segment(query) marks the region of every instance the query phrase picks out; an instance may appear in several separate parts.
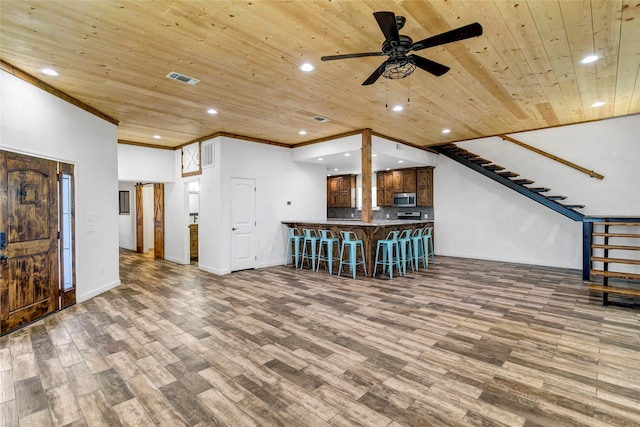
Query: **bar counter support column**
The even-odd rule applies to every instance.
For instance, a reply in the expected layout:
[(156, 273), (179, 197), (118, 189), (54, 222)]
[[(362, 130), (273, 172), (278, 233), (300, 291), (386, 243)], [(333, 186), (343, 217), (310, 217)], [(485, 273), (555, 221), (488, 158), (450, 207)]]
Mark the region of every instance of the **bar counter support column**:
[(361, 166), (362, 178), (362, 222), (367, 223), (372, 223), (372, 160), (372, 133), (371, 129), (364, 129), (362, 133)]

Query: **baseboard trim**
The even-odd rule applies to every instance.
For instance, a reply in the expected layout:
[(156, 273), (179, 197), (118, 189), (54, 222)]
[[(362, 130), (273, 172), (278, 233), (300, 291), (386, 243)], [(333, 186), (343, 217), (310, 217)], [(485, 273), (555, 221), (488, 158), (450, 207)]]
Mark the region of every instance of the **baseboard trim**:
[(224, 269), (226, 270), (209, 267), (201, 264), (198, 265), (199, 269), (200, 269), (213, 274), (220, 275), (224, 275), (229, 274), (232, 272), (228, 269)]
[(120, 285), (122, 281), (117, 280), (112, 282), (90, 292), (81, 295), (77, 294), (77, 303), (83, 302), (103, 293)]

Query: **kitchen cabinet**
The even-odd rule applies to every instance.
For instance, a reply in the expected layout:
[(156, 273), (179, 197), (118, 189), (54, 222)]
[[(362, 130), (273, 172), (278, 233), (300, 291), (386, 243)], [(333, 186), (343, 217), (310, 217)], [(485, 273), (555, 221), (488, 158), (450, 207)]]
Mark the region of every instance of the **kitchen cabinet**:
[(416, 205), (419, 207), (429, 207), (433, 206), (433, 167), (416, 168)]
[(410, 168), (408, 169), (403, 169), (391, 171), (392, 172), (393, 186), (393, 193), (412, 193), (416, 192), (416, 172), (415, 168)]
[(393, 193), (416, 193), (416, 205), (425, 207), (433, 205), (432, 193), (433, 167), (423, 167), (421, 168), (409, 168), (390, 171), (380, 171), (376, 173), (376, 177), (377, 205), (383, 207), (391, 207), (393, 204)]
[(355, 189), (356, 185), (355, 180), (355, 175), (342, 175), (344, 176), (327, 177), (327, 207), (355, 207)]
[(392, 206), (392, 197), (394, 190), (393, 173), (390, 171), (380, 171), (376, 173), (377, 206), (388, 207)]

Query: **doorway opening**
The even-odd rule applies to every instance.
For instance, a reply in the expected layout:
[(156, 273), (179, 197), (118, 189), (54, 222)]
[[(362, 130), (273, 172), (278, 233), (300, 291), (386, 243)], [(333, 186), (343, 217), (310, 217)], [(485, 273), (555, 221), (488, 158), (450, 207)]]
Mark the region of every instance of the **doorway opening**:
[(199, 245), (199, 225), (198, 223), (200, 195), (199, 186), (199, 181), (192, 181), (185, 184), (188, 197), (187, 203), (189, 239), (189, 260), (192, 265), (198, 265)]

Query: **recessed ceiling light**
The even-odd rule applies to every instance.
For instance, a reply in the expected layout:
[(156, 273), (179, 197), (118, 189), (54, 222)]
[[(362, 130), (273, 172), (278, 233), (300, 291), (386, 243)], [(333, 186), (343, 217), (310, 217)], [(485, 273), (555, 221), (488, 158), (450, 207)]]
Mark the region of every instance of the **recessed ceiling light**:
[(403, 163), (404, 161), (403, 160), (399, 160), (398, 163)]
[(403, 110), (403, 107), (401, 105), (397, 105), (392, 108), (393, 111), (398, 112)]
[(310, 63), (304, 63), (299, 66), (299, 69), (304, 72), (309, 72), (314, 70), (316, 68)]
[(210, 109), (208, 109), (207, 112), (209, 114), (214, 115), (218, 114), (218, 111), (212, 108)]
[(350, 153), (345, 153), (344, 156), (348, 157), (349, 155), (350, 157)]
[(451, 129), (447, 128), (443, 128), (445, 129), (442, 129), (441, 133), (446, 134), (450, 133), (451, 131)]
[(319, 158), (316, 160), (321, 161), (323, 160), (323, 158)]
[(377, 154), (372, 154), (372, 157), (377, 157)]
[(40, 70), (42, 73), (48, 76), (59, 76), (59, 73), (55, 70), (51, 68), (44, 68)]
[(160, 139), (163, 137), (160, 135), (154, 135), (153, 138), (156, 139)]
[(301, 135), (305, 135), (308, 133), (304, 130), (300, 130), (298, 133)]
[(388, 167), (387, 166), (386, 171), (389, 171), (391, 169)]
[(602, 101), (598, 101), (591, 104), (591, 107), (600, 107), (605, 105), (606, 103)]
[(330, 176), (328, 177), (333, 176), (331, 174), (327, 174), (327, 176)]
[(338, 168), (334, 168), (334, 171), (338, 171), (339, 169)]
[(599, 58), (599, 56), (595, 55), (589, 55), (585, 57), (580, 61), (583, 64), (587, 64), (592, 63), (598, 60)]

